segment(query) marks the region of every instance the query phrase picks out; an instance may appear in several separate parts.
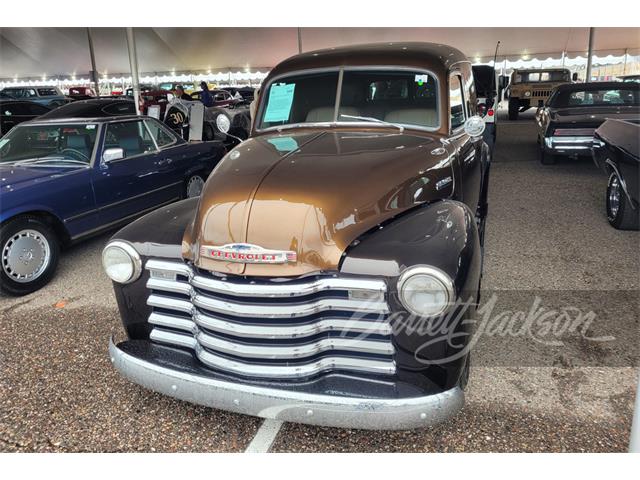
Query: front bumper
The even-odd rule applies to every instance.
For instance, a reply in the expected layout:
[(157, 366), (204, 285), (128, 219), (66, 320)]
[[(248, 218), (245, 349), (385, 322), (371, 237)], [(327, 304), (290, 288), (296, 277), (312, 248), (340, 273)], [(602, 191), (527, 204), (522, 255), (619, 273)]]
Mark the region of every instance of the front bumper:
[(589, 136), (553, 136), (544, 138), (544, 147), (547, 152), (556, 154), (579, 155), (590, 155), (591, 149), (593, 145), (593, 137)]
[(110, 340), (109, 353), (114, 366), (125, 378), (148, 389), (192, 403), (233, 412), (284, 421), (334, 427), (388, 430), (401, 430), (435, 425), (454, 415), (464, 405), (464, 394), (459, 386), (443, 392), (425, 396), (401, 398), (375, 398), (323, 395), (272, 387), (250, 385), (199, 375), (193, 372), (171, 368), (166, 364), (126, 352)]

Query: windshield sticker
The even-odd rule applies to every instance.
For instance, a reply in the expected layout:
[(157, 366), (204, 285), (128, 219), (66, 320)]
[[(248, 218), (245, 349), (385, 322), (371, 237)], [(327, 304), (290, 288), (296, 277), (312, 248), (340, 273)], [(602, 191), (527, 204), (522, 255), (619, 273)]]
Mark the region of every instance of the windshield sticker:
[(92, 130), (96, 128), (96, 125), (95, 125), (89, 124), (91, 125), (86, 125), (85, 129), (88, 130)]
[(274, 122), (287, 121), (289, 118), (294, 94), (295, 84), (275, 84), (271, 86), (269, 98), (264, 118), (264, 122)]
[(415, 82), (419, 85), (417, 86), (421, 86), (427, 83), (429, 76), (428, 74), (416, 74), (415, 77)]
[(275, 137), (277, 138), (272, 138), (267, 141), (276, 147), (276, 149), (281, 152), (290, 152), (298, 149), (298, 145), (295, 139), (291, 137)]

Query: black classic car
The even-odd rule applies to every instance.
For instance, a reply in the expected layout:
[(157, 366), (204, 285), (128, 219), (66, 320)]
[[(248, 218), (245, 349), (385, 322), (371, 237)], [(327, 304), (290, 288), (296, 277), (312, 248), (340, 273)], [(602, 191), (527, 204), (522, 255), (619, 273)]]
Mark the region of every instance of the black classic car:
[(33, 119), (50, 111), (48, 107), (33, 102), (9, 99), (0, 99), (0, 136), (4, 135), (16, 125), (23, 122)]
[(613, 227), (624, 230), (638, 230), (640, 225), (639, 183), (640, 179), (640, 117), (630, 120), (619, 120), (611, 119), (604, 122), (594, 133), (593, 158), (595, 162), (608, 176), (606, 195), (606, 212), (608, 220)]
[(21, 123), (0, 139), (0, 188), (2, 195), (0, 206), (0, 289), (12, 295), (28, 294), (44, 286), (54, 276), (60, 248), (106, 230), (122, 225), (160, 206), (185, 198), (198, 196), (208, 175), (224, 154), (224, 147), (218, 142), (188, 144), (156, 120), (148, 117), (123, 117), (40, 119)]
[(565, 84), (556, 88), (545, 105), (537, 110), (536, 121), (538, 128), (538, 140), (540, 151), (540, 161), (544, 164), (554, 164), (560, 155), (569, 156), (591, 155), (594, 131), (608, 118), (622, 119), (636, 117), (640, 114), (640, 84), (617, 82), (595, 82), (578, 84)]
[(111, 116), (125, 116), (136, 115), (135, 102), (125, 97), (110, 97), (108, 98), (98, 98), (83, 100), (79, 100), (56, 108), (45, 114), (40, 118), (45, 119), (76, 118), (95, 118)]
[(403, 429), (435, 424), (453, 415), (462, 407), (469, 373), (470, 324), (479, 298), (490, 164), (482, 117), (477, 116), (472, 70), (466, 55), (451, 47), (425, 43), (395, 43), (346, 47), (300, 54), (277, 65), (265, 81), (250, 138), (229, 152), (208, 179), (200, 199), (186, 200), (145, 216), (114, 235), (103, 251), (103, 265), (113, 284), (127, 339), (109, 346), (112, 364), (123, 376), (140, 385), (191, 402), (237, 412), (289, 421), (356, 428)]

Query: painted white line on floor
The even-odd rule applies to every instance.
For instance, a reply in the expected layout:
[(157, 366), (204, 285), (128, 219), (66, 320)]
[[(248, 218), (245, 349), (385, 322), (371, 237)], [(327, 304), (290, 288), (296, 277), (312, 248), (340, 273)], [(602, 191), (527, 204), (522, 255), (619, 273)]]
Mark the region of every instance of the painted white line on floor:
[(251, 442), (244, 452), (247, 453), (267, 453), (274, 441), (280, 429), (284, 422), (279, 420), (265, 419)]

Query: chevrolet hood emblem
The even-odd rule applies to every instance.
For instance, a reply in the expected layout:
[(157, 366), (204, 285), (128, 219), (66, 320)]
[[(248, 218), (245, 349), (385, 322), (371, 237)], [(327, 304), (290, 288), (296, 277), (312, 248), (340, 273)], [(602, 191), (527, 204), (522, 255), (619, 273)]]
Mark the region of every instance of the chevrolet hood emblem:
[(297, 254), (293, 251), (271, 250), (255, 245), (244, 243), (236, 243), (220, 246), (201, 246), (200, 251), (201, 256), (215, 260), (240, 263), (276, 264), (293, 263), (297, 261)]

